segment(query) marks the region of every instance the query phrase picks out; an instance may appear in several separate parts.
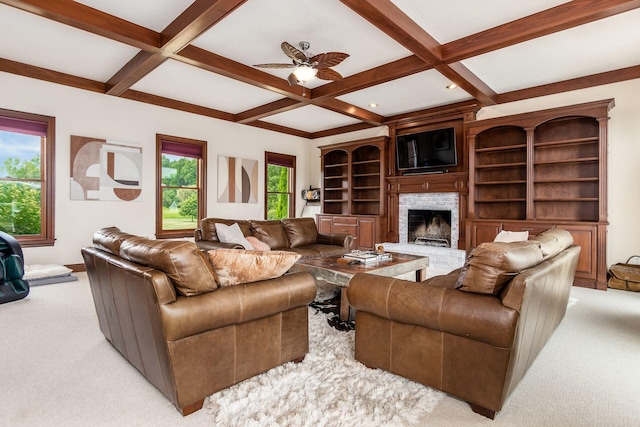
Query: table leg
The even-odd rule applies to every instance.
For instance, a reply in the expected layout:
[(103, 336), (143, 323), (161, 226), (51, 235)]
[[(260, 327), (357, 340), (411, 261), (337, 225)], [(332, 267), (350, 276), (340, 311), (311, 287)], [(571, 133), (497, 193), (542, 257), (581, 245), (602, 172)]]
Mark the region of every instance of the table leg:
[(339, 318), (343, 321), (347, 321), (349, 320), (349, 316), (350, 308), (347, 295), (347, 287), (341, 287), (340, 311)]
[(416, 282), (420, 282), (426, 279), (426, 268), (422, 268), (424, 269), (416, 270), (415, 272), (415, 276)]

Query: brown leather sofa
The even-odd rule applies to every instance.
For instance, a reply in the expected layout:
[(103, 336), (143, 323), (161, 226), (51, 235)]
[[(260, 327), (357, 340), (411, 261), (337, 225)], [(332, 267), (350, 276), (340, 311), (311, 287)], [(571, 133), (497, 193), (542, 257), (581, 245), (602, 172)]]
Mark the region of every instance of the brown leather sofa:
[(316, 287), (313, 277), (307, 273), (293, 273), (269, 280), (218, 288), (205, 255), (192, 241), (158, 241), (130, 235), (113, 227), (96, 231), (93, 240), (94, 246), (82, 249), (100, 327), (107, 340), (185, 415), (200, 409), (205, 398), (220, 390), (289, 361), (301, 361), (308, 351), (308, 304), (315, 298)]
[(564, 230), (552, 229), (535, 237), (530, 241), (514, 243), (485, 243), (476, 248), (463, 268), (443, 276), (437, 276), (420, 283), (360, 273), (354, 276), (347, 289), (348, 299), (356, 311), (356, 331), (355, 358), (368, 366), (383, 369), (440, 390), (469, 402), (474, 411), (493, 419), (530, 366), (564, 316), (581, 248), (573, 245), (571, 235)]
[(269, 245), (272, 250), (282, 250), (296, 252), (303, 258), (322, 256), (339, 255), (349, 252), (353, 242), (353, 237), (346, 234), (319, 234), (313, 218), (291, 218), (279, 220), (240, 220), (216, 218), (203, 218), (201, 222), (201, 227), (195, 230), (194, 236), (196, 245), (204, 250), (209, 250), (223, 248), (244, 248), (236, 243), (230, 243), (220, 242), (216, 230), (215, 223), (221, 223), (227, 225), (238, 224), (245, 237), (252, 236)]

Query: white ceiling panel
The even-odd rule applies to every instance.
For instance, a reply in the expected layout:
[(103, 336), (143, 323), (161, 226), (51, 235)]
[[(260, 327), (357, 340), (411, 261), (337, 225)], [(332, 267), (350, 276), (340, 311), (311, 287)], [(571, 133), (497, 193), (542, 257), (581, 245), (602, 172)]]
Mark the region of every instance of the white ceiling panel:
[(160, 32), (166, 28), (171, 22), (194, 2), (190, 0), (75, 0), (75, 1), (136, 24), (155, 31)]
[(132, 89), (211, 108), (235, 114), (282, 98), (278, 94), (213, 73), (172, 60), (168, 60), (135, 84)]
[[(461, 88), (449, 89), (445, 87), (452, 82), (435, 70), (430, 70), (350, 93), (337, 98), (343, 101), (385, 116), (400, 114), (410, 111), (463, 101), (473, 98)], [(377, 107), (373, 108), (368, 105), (372, 103), (378, 103)]]
[(262, 121), (293, 128), (308, 132), (316, 132), (327, 129), (355, 124), (360, 121), (313, 105), (308, 105), (264, 118), (263, 117)]
[(640, 8), (636, 10), (570, 29), (462, 61), (470, 70), (497, 92), (501, 93), (598, 73), (630, 66), (637, 65), (640, 57), (640, 32), (636, 29), (640, 21)]
[[(247, 2), (195, 41), (195, 45), (247, 65), (266, 63), (289, 63), (290, 61), (280, 48), (281, 42), (286, 41), (297, 47), (299, 41), (308, 41), (311, 45), (309, 51), (315, 54), (331, 51), (346, 52), (351, 56), (333, 69), (345, 77), (410, 55), (411, 53), (337, 0), (322, 0), (321, 4), (314, 0), (252, 0)], [(286, 80), (290, 70), (285, 69), (277, 70), (261, 69)], [(316, 87), (327, 82), (315, 80), (309, 87)]]
[(418, 1), (412, 0), (390, 0), (440, 43), (444, 44), (449, 42), (544, 10), (566, 2), (566, 0), (547, 0), (525, 1), (503, 0), (484, 0), (480, 2), (476, 0), (422, 0)]
[(106, 81), (111, 77), (140, 50), (81, 30), (38, 17), (30, 13), (21, 11), (12, 7), (0, 5), (0, 56), (7, 59), (30, 64), (60, 72), (99, 81)]

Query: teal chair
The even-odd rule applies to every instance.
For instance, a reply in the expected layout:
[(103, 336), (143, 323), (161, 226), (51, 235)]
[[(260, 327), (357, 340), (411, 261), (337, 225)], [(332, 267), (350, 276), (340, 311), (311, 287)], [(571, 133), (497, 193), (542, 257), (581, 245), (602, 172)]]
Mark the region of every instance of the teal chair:
[(24, 269), (23, 252), (17, 240), (8, 234), (0, 231), (0, 304), (18, 300), (26, 297), (29, 293), (29, 285), (27, 281), (23, 279)]

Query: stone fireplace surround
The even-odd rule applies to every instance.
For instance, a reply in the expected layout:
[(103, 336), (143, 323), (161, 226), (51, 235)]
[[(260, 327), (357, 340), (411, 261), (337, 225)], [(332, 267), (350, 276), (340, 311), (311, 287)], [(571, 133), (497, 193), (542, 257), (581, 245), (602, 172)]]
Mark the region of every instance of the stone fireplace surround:
[[(466, 251), (458, 249), (459, 231), (459, 194), (455, 192), (432, 192), (428, 193), (403, 193), (399, 195), (399, 228), (399, 243), (384, 242), (385, 250), (428, 256), (430, 266), (427, 270), (427, 277), (439, 274), (443, 274), (460, 267), (465, 263)], [(408, 209), (429, 210), (451, 210), (451, 248), (446, 248), (413, 244), (407, 242), (408, 230)]]

